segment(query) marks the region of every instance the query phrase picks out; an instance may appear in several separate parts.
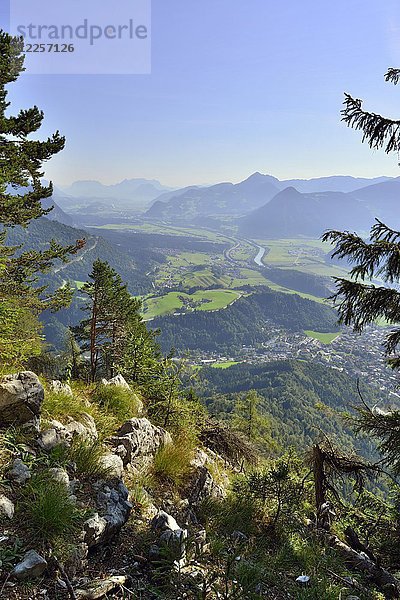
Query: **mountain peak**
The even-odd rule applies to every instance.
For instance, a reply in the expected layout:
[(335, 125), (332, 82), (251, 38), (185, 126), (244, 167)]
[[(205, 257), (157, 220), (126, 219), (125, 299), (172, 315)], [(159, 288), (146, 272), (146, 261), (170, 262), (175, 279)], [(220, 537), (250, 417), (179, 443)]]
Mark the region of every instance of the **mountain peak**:
[(293, 199), (302, 198), (303, 196), (296, 188), (292, 186), (288, 186), (279, 192), (277, 194), (271, 201), (271, 202), (276, 199), (279, 198), (279, 199), (286, 198), (290, 199), (293, 198)]

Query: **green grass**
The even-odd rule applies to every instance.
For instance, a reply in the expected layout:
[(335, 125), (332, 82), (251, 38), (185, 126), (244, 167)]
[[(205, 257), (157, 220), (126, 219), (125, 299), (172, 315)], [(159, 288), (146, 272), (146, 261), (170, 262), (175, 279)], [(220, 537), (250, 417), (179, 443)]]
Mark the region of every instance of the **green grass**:
[(235, 361), (225, 361), (227, 362), (215, 363), (210, 366), (213, 368), (223, 369), (227, 369), (235, 365), (240, 364), (239, 362)]
[(66, 394), (49, 391), (46, 391), (44, 401), (42, 407), (43, 415), (49, 419), (56, 419), (62, 422), (66, 422), (68, 416), (78, 420), (86, 413), (91, 414), (90, 407), (83, 399), (76, 396), (71, 396)]
[(71, 461), (75, 466), (76, 472), (79, 478), (90, 480), (106, 479), (110, 472), (110, 469), (104, 466), (102, 460), (105, 455), (105, 449), (101, 442), (97, 441), (90, 441), (80, 438), (76, 438), (71, 447), (69, 453), (69, 457)]
[(95, 390), (91, 398), (92, 402), (96, 403), (100, 408), (108, 414), (114, 417), (121, 423), (131, 418), (138, 417), (142, 407), (142, 403), (139, 397), (133, 392), (120, 386), (110, 386), (99, 385)]
[(316, 275), (329, 276), (338, 276), (347, 274), (347, 270), (325, 260), (327, 255), (331, 249), (331, 245), (316, 239), (279, 239), (277, 240), (256, 240), (259, 244), (267, 249), (263, 259), (264, 264), (280, 268), (289, 268)]
[(192, 459), (194, 451), (194, 446), (190, 438), (181, 437), (172, 443), (164, 445), (155, 455), (151, 471), (151, 476), (154, 480), (154, 484), (157, 485), (157, 482), (163, 482), (177, 487), (181, 485), (191, 468), (190, 463)]
[(182, 236), (186, 236), (198, 238), (205, 240), (220, 242), (220, 243), (231, 242), (231, 238), (220, 233), (201, 228), (177, 227), (161, 224), (155, 224), (145, 223), (140, 225), (118, 224), (108, 224), (99, 226), (95, 226), (92, 228), (101, 229), (138, 231), (136, 232), (151, 234), (160, 234)]
[(239, 293), (233, 290), (210, 290), (208, 291), (199, 291), (194, 294), (193, 293), (193, 297), (201, 299), (210, 300), (210, 302), (205, 303), (199, 306), (199, 310), (219, 310), (226, 307), (240, 297)]
[(310, 330), (303, 331), (308, 337), (319, 340), (321, 343), (326, 344), (330, 344), (334, 340), (340, 335), (338, 332), (334, 333), (325, 333), (317, 332)]
[(240, 270), (240, 276), (233, 279), (232, 284), (232, 288), (238, 288), (247, 285), (254, 286), (263, 285), (267, 285), (266, 279), (260, 271), (245, 268)]
[(17, 506), (17, 513), (19, 518), (34, 539), (43, 544), (64, 540), (69, 542), (73, 536), (78, 534), (83, 522), (84, 513), (76, 507), (70, 498), (66, 486), (62, 483), (55, 481), (49, 473), (41, 473), (34, 476), (23, 489), (21, 498)]
[(181, 308), (182, 306), (182, 302), (179, 298), (180, 296), (187, 295), (180, 292), (171, 292), (165, 295), (153, 298), (144, 299), (145, 317), (147, 319), (152, 318), (173, 312)]
[(90, 388), (75, 383), (73, 386), (74, 395), (72, 397), (61, 393), (55, 393), (50, 391), (46, 391), (42, 409), (44, 418), (48, 420), (55, 419), (63, 423), (67, 423), (70, 416), (85, 425), (86, 417), (87, 414), (94, 418), (99, 437), (103, 439), (111, 435), (125, 419), (125, 400), (120, 409), (118, 409), (115, 402), (102, 403), (96, 401), (96, 391), (94, 391), (94, 400), (90, 392)]
[(206, 253), (198, 252), (181, 252), (175, 256), (167, 256), (168, 260), (172, 263), (174, 267), (186, 266), (195, 265), (193, 266), (208, 265), (211, 261), (211, 256)]
[(206, 311), (223, 309), (240, 297), (241, 293), (234, 290), (227, 290), (222, 289), (218, 290), (200, 290), (191, 295), (181, 292), (171, 292), (163, 296), (144, 299), (144, 316), (146, 320), (159, 316), (172, 313), (182, 308), (184, 305), (183, 298), (187, 303), (187, 308), (184, 312), (189, 312), (192, 310), (199, 310)]
[(275, 291), (288, 294), (295, 294), (303, 298), (311, 300), (315, 302), (323, 304), (327, 304), (327, 301), (323, 298), (312, 295), (288, 288), (275, 283), (265, 278), (265, 284), (270, 288)]

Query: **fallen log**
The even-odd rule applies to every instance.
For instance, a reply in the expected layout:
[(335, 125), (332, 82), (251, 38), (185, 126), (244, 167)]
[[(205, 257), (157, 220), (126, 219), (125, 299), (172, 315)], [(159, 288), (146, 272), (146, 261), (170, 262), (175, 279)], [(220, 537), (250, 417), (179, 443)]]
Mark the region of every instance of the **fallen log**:
[(349, 567), (359, 571), (368, 576), (371, 581), (378, 586), (385, 595), (386, 598), (400, 598), (400, 581), (390, 573), (374, 562), (363, 552), (358, 552), (342, 541), (337, 536), (329, 533), (327, 537), (331, 546), (337, 549)]

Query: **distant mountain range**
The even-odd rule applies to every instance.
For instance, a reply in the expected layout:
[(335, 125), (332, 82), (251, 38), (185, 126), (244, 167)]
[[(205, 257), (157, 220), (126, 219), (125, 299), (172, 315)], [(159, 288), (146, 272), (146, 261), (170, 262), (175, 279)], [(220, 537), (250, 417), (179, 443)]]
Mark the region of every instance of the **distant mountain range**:
[(121, 216), (121, 212), (128, 212), (124, 217), (129, 216), (136, 212), (145, 210), (150, 204), (163, 193), (173, 191), (156, 180), (138, 179), (126, 179), (119, 183), (111, 185), (104, 185), (100, 182), (91, 180), (77, 181), (69, 186), (55, 187), (53, 199), (64, 211), (76, 216), (78, 223), (86, 220), (79, 217), (95, 215), (108, 215)]
[(238, 216), (252, 211), (274, 197), (279, 190), (279, 181), (272, 176), (255, 173), (240, 184), (222, 183), (205, 188), (196, 187), (177, 192), (166, 200), (162, 197), (157, 200), (145, 214), (146, 218), (161, 220), (183, 222), (196, 224), (201, 222), (204, 218), (209, 218), (225, 216)]
[[(388, 177), (380, 177), (373, 179), (365, 179), (346, 176), (325, 177), (307, 180), (299, 179), (280, 181), (276, 177), (255, 173), (239, 184), (223, 183), (204, 188), (188, 188), (159, 197), (143, 216), (148, 219), (185, 224), (206, 225), (212, 220), (217, 221), (224, 217), (236, 218), (249, 216), (240, 223), (244, 231), (252, 232), (251, 221), (261, 220), (256, 223), (257, 229), (264, 227), (264, 216), (271, 219), (270, 225), (266, 225), (267, 229), (278, 227), (279, 231), (286, 230), (294, 234), (307, 235), (325, 225), (324, 212), (327, 218), (334, 216), (334, 223), (355, 223), (357, 228), (364, 228), (371, 220), (371, 214), (378, 209), (384, 214), (390, 213), (393, 206), (393, 200), (385, 201), (378, 197), (381, 190), (390, 190), (391, 198), (396, 194), (395, 190), (400, 188), (400, 179), (392, 179)], [(270, 208), (259, 212), (253, 212), (268, 205), (275, 198)], [(280, 196), (281, 192), (288, 189), (292, 191)], [(373, 188), (371, 192), (361, 193), (363, 190)], [(348, 212), (350, 219), (344, 217)], [(282, 208), (277, 207), (283, 201)]]
[(286, 188), (263, 206), (242, 218), (237, 220), (240, 234), (252, 237), (267, 238), (295, 237), (299, 236), (318, 237), (327, 229), (351, 230), (361, 232), (367, 232), (377, 217), (396, 229), (400, 227), (400, 179), (375, 184), (349, 193), (338, 192), (300, 193), (293, 187)]
[(171, 193), (156, 200), (143, 217), (147, 219), (175, 223), (219, 227), (222, 220), (235, 219), (241, 234), (256, 237), (274, 237), (319, 236), (326, 228), (350, 229), (360, 231), (367, 231), (376, 217), (388, 221), (393, 227), (400, 227), (398, 204), (400, 200), (400, 178), (381, 177), (372, 179), (337, 176), (306, 180), (290, 180), (280, 181), (273, 176), (256, 173), (239, 184), (224, 183), (204, 188), (188, 188), (182, 191)]
[(48, 217), (66, 224), (90, 225), (129, 222), (138, 217), (152, 221), (159, 221), (174, 224), (220, 228), (222, 224), (238, 225), (240, 234), (252, 237), (275, 237), (318, 236), (327, 228), (350, 229), (360, 231), (367, 231), (376, 217), (388, 222), (392, 227), (400, 227), (398, 205), (400, 198), (400, 178), (381, 177), (368, 179), (348, 176), (336, 176), (316, 178), (307, 180), (300, 179), (280, 180), (271, 175), (265, 175), (257, 172), (238, 184), (227, 182), (205, 187), (195, 185), (176, 190), (168, 188), (156, 180), (136, 179), (125, 180), (115, 185), (104, 185), (97, 181), (76, 181), (71, 186), (55, 188), (53, 198), (55, 209)]
[(301, 235), (308, 237), (319, 237), (326, 228), (341, 229), (351, 228), (361, 230), (368, 230), (371, 225), (372, 218), (366, 206), (350, 195), (340, 192), (324, 192), (309, 194), (302, 194), (293, 187), (289, 187), (279, 193), (269, 202), (238, 221), (240, 233), (244, 235), (263, 238), (268, 237), (289, 238)]
[(130, 201), (134, 197), (139, 197), (150, 201), (159, 196), (162, 192), (171, 190), (172, 188), (166, 187), (156, 180), (150, 180), (139, 178), (137, 179), (126, 179), (116, 184), (106, 185), (94, 180), (83, 180), (77, 181), (68, 186), (63, 186), (58, 188), (67, 196), (71, 196), (75, 198), (101, 198)]

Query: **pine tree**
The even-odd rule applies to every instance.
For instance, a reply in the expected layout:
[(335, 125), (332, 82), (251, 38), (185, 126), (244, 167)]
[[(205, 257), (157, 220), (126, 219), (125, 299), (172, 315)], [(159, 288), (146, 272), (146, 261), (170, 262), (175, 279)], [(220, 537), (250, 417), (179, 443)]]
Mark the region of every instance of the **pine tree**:
[[(37, 106), (19, 112), (15, 117), (6, 115), (10, 105), (7, 99), (7, 85), (16, 81), (24, 68), (23, 39), (14, 37), (0, 30), (0, 220), (2, 227), (0, 234), (0, 299), (3, 318), (0, 324), (0, 358), (4, 363), (17, 358), (23, 362), (31, 353), (36, 354), (40, 345), (40, 328), (37, 318), (40, 312), (46, 309), (54, 311), (68, 304), (73, 292), (67, 284), (50, 295), (45, 286), (34, 287), (39, 274), (48, 271), (56, 260), (67, 261), (69, 255), (77, 252), (84, 245), (84, 240), (78, 240), (76, 244), (64, 248), (55, 241), (51, 242), (48, 249), (41, 252), (27, 251), (6, 246), (7, 229), (16, 226), (26, 227), (31, 221), (46, 215), (51, 209), (42, 208), (42, 200), (51, 196), (53, 192), (52, 184), (45, 186), (41, 183), (43, 175), (42, 164), (64, 148), (65, 140), (58, 131), (45, 141), (30, 139), (31, 134), (37, 132), (41, 126), (44, 116)], [(25, 343), (19, 342), (13, 347), (15, 339), (25, 339)]]
[[(400, 328), (395, 326), (400, 324), (400, 232), (394, 230), (377, 219), (376, 224), (372, 227), (368, 241), (351, 232), (329, 231), (324, 234), (322, 240), (332, 242), (335, 246), (333, 257), (345, 258), (353, 265), (350, 274), (350, 278), (336, 278), (337, 291), (333, 297), (338, 309), (341, 322), (360, 332), (368, 325), (382, 318), (390, 325), (394, 326), (386, 338), (385, 349), (389, 364), (396, 369), (400, 369), (400, 358), (398, 350), (400, 339)], [(384, 149), (386, 153), (400, 152), (400, 121), (387, 118), (375, 113), (364, 111), (361, 101), (346, 94), (342, 114), (343, 120), (348, 126), (363, 132), (362, 142), (367, 142), (372, 149)], [(389, 464), (396, 472), (400, 473), (400, 411), (386, 412), (376, 408), (371, 409), (363, 399), (363, 405), (359, 410), (357, 425), (358, 429), (371, 434), (380, 440), (380, 448)], [(400, 69), (390, 68), (385, 76), (386, 80), (398, 85), (400, 79)], [(384, 281), (382, 286), (372, 282), (378, 278)]]
[(90, 281), (82, 287), (81, 292), (88, 297), (88, 301), (83, 308), (89, 315), (87, 319), (82, 320), (80, 324), (72, 329), (83, 350), (88, 350), (90, 355), (90, 381), (95, 381), (100, 370), (104, 376), (114, 374), (115, 366), (122, 362), (130, 329), (140, 318), (138, 313), (140, 305), (139, 301), (131, 296), (118, 273), (106, 262), (97, 259), (93, 264), (92, 271), (89, 276)]
[(255, 390), (251, 390), (244, 396), (240, 396), (235, 403), (232, 423), (233, 427), (246, 436), (249, 441), (265, 450), (269, 450), (276, 446), (271, 437), (271, 424), (269, 418), (261, 413), (259, 406), (263, 399)]

